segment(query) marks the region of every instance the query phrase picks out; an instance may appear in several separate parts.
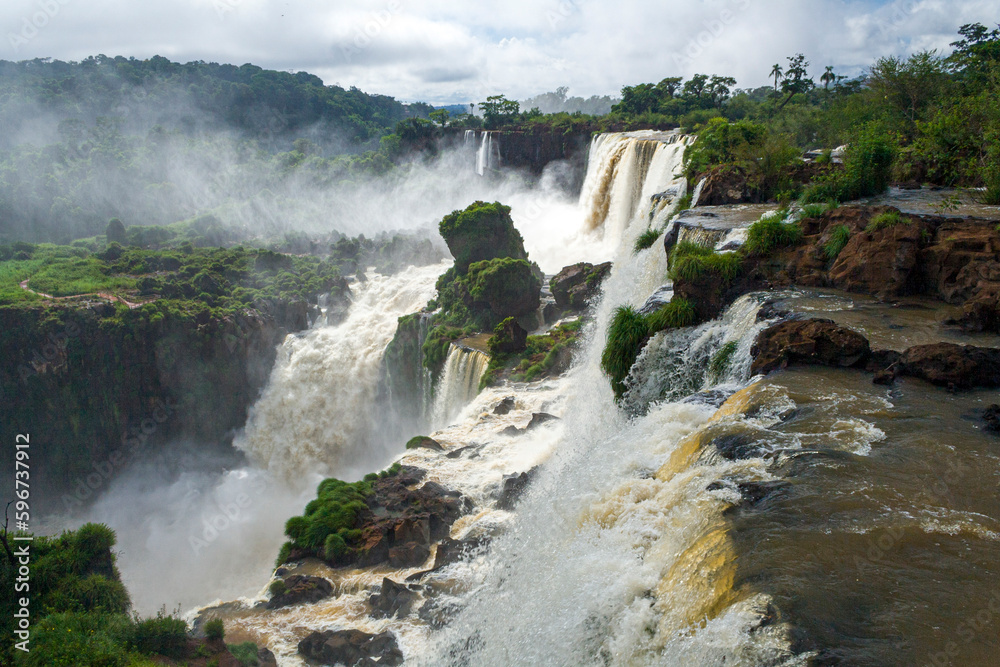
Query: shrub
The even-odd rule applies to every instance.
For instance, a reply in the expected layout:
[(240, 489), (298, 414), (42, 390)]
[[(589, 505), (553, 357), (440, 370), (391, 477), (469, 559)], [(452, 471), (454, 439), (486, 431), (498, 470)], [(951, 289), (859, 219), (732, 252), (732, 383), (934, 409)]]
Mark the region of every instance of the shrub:
[(289, 549), (298, 548), (329, 561), (337, 561), (350, 552), (361, 533), (354, 528), (361, 513), (366, 510), (365, 498), (372, 493), (371, 482), (378, 478), (397, 473), (402, 467), (397, 463), (381, 473), (368, 475), (362, 481), (350, 483), (329, 477), (320, 483), (317, 490), (317, 498), (308, 503), (302, 516), (291, 517), (286, 523), (285, 532), (291, 541)]
[(269, 588), (269, 592), (272, 597), (276, 597), (284, 594), (287, 590), (287, 585), (283, 579), (276, 579), (270, 584)]
[(149, 654), (157, 654), (175, 658), (183, 656), (186, 647), (187, 633), (186, 623), (182, 620), (165, 614), (162, 610), (154, 617), (137, 622), (135, 627), (134, 642), (136, 649), (141, 652)]
[(206, 638), (210, 640), (222, 640), (225, 635), (225, 629), (223, 620), (219, 618), (213, 618), (206, 622), (204, 628)]
[(829, 239), (824, 246), (824, 252), (829, 260), (833, 260), (837, 258), (850, 239), (850, 228), (842, 224), (833, 228)]
[(868, 234), (876, 231), (893, 227), (900, 224), (908, 224), (912, 221), (902, 216), (898, 211), (887, 211), (873, 217), (865, 229)]
[(241, 667), (259, 667), (258, 653), (259, 653), (257, 645), (251, 641), (227, 646), (229, 651), (233, 656), (240, 663)]
[(649, 327), (646, 319), (630, 306), (622, 306), (617, 308), (608, 329), (607, 340), (601, 359), (601, 367), (610, 380), (616, 397), (620, 398), (625, 392), (624, 381), (641, 349), (643, 343), (648, 336)]
[(128, 660), (129, 629), (130, 623), (127, 616), (92, 613), (62, 613), (48, 615), (35, 623), (31, 638), (30, 652), (21, 655), (18, 664), (27, 667), (76, 667), (80, 665), (99, 667), (125, 667)]
[(743, 248), (748, 254), (761, 256), (769, 254), (780, 248), (793, 246), (800, 242), (802, 235), (802, 229), (793, 222), (784, 222), (778, 215), (764, 216), (748, 229), (747, 240)]
[(533, 271), (530, 263), (526, 260), (503, 257), (474, 263), (469, 266), (466, 280), (469, 292), (476, 301), (486, 303), (498, 321), (510, 316), (517, 316), (538, 309), (541, 283)]
[(643, 232), (636, 240), (633, 249), (633, 253), (636, 254), (653, 246), (659, 238), (662, 232), (651, 228)]
[(849, 191), (849, 198), (854, 199), (881, 194), (887, 189), (891, 180), (892, 165), (896, 154), (896, 147), (875, 126), (866, 126), (854, 142), (849, 145), (844, 156), (845, 174)]
[(648, 332), (651, 335), (663, 330), (689, 326), (695, 322), (696, 314), (693, 305), (686, 299), (674, 297), (670, 302), (654, 312), (646, 316)]

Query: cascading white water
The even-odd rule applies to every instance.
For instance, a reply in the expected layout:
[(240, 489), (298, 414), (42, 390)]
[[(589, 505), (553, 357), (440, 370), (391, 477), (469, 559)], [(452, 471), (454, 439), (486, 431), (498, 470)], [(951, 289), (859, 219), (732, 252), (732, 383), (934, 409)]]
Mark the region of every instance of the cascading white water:
[[(721, 512), (728, 504), (705, 490), (723, 471), (717, 466), (690, 466), (684, 457), (673, 463), (677, 447), (711, 417), (712, 409), (696, 403), (660, 403), (633, 420), (618, 408), (599, 363), (613, 309), (622, 304), (640, 305), (665, 279), (666, 259), (660, 247), (632, 256), (633, 239), (645, 228), (648, 197), (675, 184), (685, 143), (675, 137), (650, 147), (648, 138), (612, 134), (595, 139), (581, 202), (589, 206), (588, 227), (603, 228), (605, 240), (617, 246), (614, 269), (606, 282), (590, 338), (566, 384), (569, 394), (562, 414), (564, 434), (521, 504), (508, 530), (494, 541), (489, 558), (476, 570), (478, 585), (464, 600), (465, 607), (442, 633), (430, 636), (431, 648), (411, 657), (419, 665), (682, 665), (758, 664), (788, 655), (783, 636), (767, 631), (752, 636), (749, 631), (766, 599), (732, 595), (732, 555)], [(752, 327), (734, 310), (732, 321), (719, 323), (742, 345)]]
[(480, 382), (489, 362), (489, 356), (480, 351), (451, 343), (442, 374), (437, 386), (433, 412), (432, 425), (435, 429), (446, 427), (479, 392)]
[(488, 131), (483, 131), (480, 146), (477, 152), (476, 169), (477, 173), (482, 176), (489, 170), (499, 168), (499, 145), (495, 143), (492, 133)]
[(250, 412), (244, 432), (235, 442), (258, 466), (292, 480), (318, 468), (335, 469), (341, 477), (360, 476), (391, 458), (390, 451), (380, 449), (374, 431), (376, 423), (370, 407), (374, 401), (382, 353), (393, 336), (400, 316), (417, 311), (434, 295), (436, 278), (448, 268), (447, 263), (409, 269), (389, 278), (374, 273), (359, 288), (347, 319), (340, 326), (314, 329), (302, 335), (290, 336), (280, 349), (267, 387)]

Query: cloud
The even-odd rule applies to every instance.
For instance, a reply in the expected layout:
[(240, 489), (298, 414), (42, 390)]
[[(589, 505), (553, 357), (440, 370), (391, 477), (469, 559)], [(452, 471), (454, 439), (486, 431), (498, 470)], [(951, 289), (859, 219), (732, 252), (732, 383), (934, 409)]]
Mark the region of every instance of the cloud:
[(7, 0), (0, 9), (0, 58), (18, 60), (42, 57), (77, 60), (100, 53), (144, 58), (159, 54), (176, 60), (206, 60), (314, 72), (328, 82), (409, 99), (439, 103), (478, 101), (498, 91), (520, 99), (567, 84), (575, 95), (614, 94), (624, 85), (701, 72), (734, 75), (744, 88), (767, 84), (770, 66), (797, 52), (805, 53), (817, 75), (829, 64), (842, 74), (857, 75), (876, 58), (926, 49), (947, 50), (961, 24), (993, 21), (996, 3), (991, 0), (708, 0), (670, 0), (654, 4), (644, 0), (518, 0), (476, 3), (452, 0), (294, 0), (148, 0), (142, 3), (111, 0)]

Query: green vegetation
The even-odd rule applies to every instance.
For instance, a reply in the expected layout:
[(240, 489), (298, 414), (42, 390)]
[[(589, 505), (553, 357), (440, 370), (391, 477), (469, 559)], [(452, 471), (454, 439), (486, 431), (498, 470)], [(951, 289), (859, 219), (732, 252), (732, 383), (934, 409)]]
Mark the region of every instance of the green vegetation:
[(224, 639), (225, 631), (223, 620), (219, 618), (214, 618), (207, 621), (204, 626), (206, 638), (210, 640), (220, 640)]
[(876, 125), (866, 125), (859, 133), (855, 140), (845, 152), (843, 170), (829, 173), (816, 178), (804, 193), (803, 200), (808, 203), (813, 203), (831, 200), (841, 202), (880, 194), (887, 189), (891, 180), (892, 168), (897, 150)]
[(287, 587), (285, 581), (282, 579), (274, 579), (269, 586), (269, 593), (272, 597), (276, 597), (282, 595), (287, 591)]
[(617, 398), (621, 397), (625, 391), (624, 381), (649, 335), (649, 326), (646, 318), (630, 306), (621, 306), (616, 309), (608, 328), (607, 342), (601, 356), (601, 367), (611, 380), (612, 387)]
[(822, 217), (826, 212), (830, 210), (831, 206), (818, 203), (810, 203), (803, 206), (801, 216), (802, 219), (814, 219)]
[(850, 228), (842, 224), (834, 227), (831, 232), (829, 240), (824, 245), (824, 252), (828, 259), (832, 261), (836, 259), (847, 244), (851, 235)]
[(481, 388), (496, 384), (505, 373), (515, 382), (532, 381), (567, 369), (571, 360), (573, 351), (582, 332), (584, 320), (578, 319), (555, 326), (543, 335), (527, 336), (526, 349), (518, 353), (508, 354), (491, 352), (490, 362), (481, 381)]
[(257, 645), (251, 641), (238, 644), (233, 644), (228, 646), (229, 651), (238, 661), (242, 667), (259, 667), (258, 654), (259, 650)]
[(646, 316), (646, 321), (649, 335), (668, 329), (680, 328), (692, 325), (695, 321), (696, 315), (693, 305), (686, 299), (675, 297), (668, 303), (656, 311)]
[(361, 532), (356, 526), (363, 513), (367, 511), (366, 498), (373, 493), (373, 484), (377, 479), (397, 474), (402, 467), (398, 463), (379, 473), (370, 473), (361, 481), (349, 483), (333, 478), (326, 479), (317, 487), (317, 498), (307, 504), (303, 515), (291, 517), (285, 524), (285, 533), (291, 541), (283, 546), (279, 558), (279, 565), (284, 562), (295, 552), (324, 559), (335, 564), (344, 562), (357, 548)]
[(733, 356), (737, 350), (738, 346), (738, 342), (732, 341), (722, 346), (712, 357), (709, 363), (709, 374), (713, 381), (717, 382), (728, 372)]
[(708, 274), (716, 276), (727, 284), (736, 278), (742, 270), (743, 257), (740, 253), (719, 253), (710, 248), (686, 240), (677, 244), (671, 252), (669, 263), (670, 268), (668, 276), (673, 282), (679, 279), (692, 281), (704, 275)]
[(408, 450), (421, 448), (426, 443), (434, 443), (433, 439), (427, 436), (419, 435), (410, 439), (406, 444), (405, 448)]
[(802, 237), (802, 230), (796, 223), (784, 221), (784, 212), (778, 212), (764, 217), (749, 227), (746, 242), (743, 248), (747, 254), (760, 256), (767, 255), (778, 249), (793, 246), (799, 243)]
[[(104, 667), (130, 667), (163, 664), (165, 659), (182, 660), (187, 657), (189, 635), (184, 621), (161, 610), (155, 617), (143, 619), (130, 614), (129, 596), (119, 577), (113, 549), (116, 539), (114, 532), (101, 524), (87, 524), (75, 531), (69, 531), (55, 537), (35, 536), (31, 544), (32, 561), (30, 653), (15, 651), (11, 640), (14, 636), (13, 616), (19, 595), (8, 585), (0, 594), (0, 628), (8, 639), (0, 649), (0, 663), (27, 667), (76, 667), (80, 665), (98, 665)], [(16, 566), (4, 548), (0, 553), (0, 578), (12, 583)], [(13, 535), (4, 530), (0, 536), (10, 547)]]
[(887, 229), (902, 224), (910, 224), (911, 220), (903, 216), (897, 211), (888, 211), (874, 216), (866, 227), (864, 232), (871, 233), (880, 230)]
[(510, 207), (497, 202), (491, 203), (476, 201), (463, 210), (457, 210), (445, 216), (439, 224), (439, 230), (455, 259), (455, 267), (457, 275), (465, 275), (472, 263), (498, 258), (528, 259), (523, 247), (523, 239), (514, 226), (510, 214)]
[(643, 232), (636, 240), (633, 249), (633, 253), (636, 254), (651, 247), (655, 244), (662, 234), (662, 230), (650, 228)]
[(341, 285), (339, 265), (330, 260), (312, 256), (299, 257), (237, 246), (229, 249), (183, 248), (173, 250), (146, 250), (113, 245), (101, 253), (63, 246), (19, 244), (16, 252), (13, 246), (0, 246), (0, 305), (42, 300), (37, 294), (26, 300), (23, 295), (32, 293), (21, 288), (20, 283), (27, 278), (30, 290), (59, 297), (99, 293), (108, 293), (137, 302), (164, 300), (143, 307), (151, 314), (209, 308), (218, 316), (255, 306), (263, 300), (308, 301)]

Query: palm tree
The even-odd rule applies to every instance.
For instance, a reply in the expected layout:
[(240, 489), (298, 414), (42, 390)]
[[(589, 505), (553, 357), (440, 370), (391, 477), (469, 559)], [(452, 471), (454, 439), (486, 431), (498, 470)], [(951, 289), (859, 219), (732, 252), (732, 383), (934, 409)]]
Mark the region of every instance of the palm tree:
[(829, 84), (834, 82), (837, 80), (837, 76), (834, 73), (832, 66), (827, 66), (826, 70), (820, 79), (824, 84), (824, 88), (828, 90)]
[(771, 71), (770, 75), (774, 77), (774, 86), (775, 92), (777, 92), (779, 79), (783, 73), (783, 69), (780, 64), (775, 64)]

